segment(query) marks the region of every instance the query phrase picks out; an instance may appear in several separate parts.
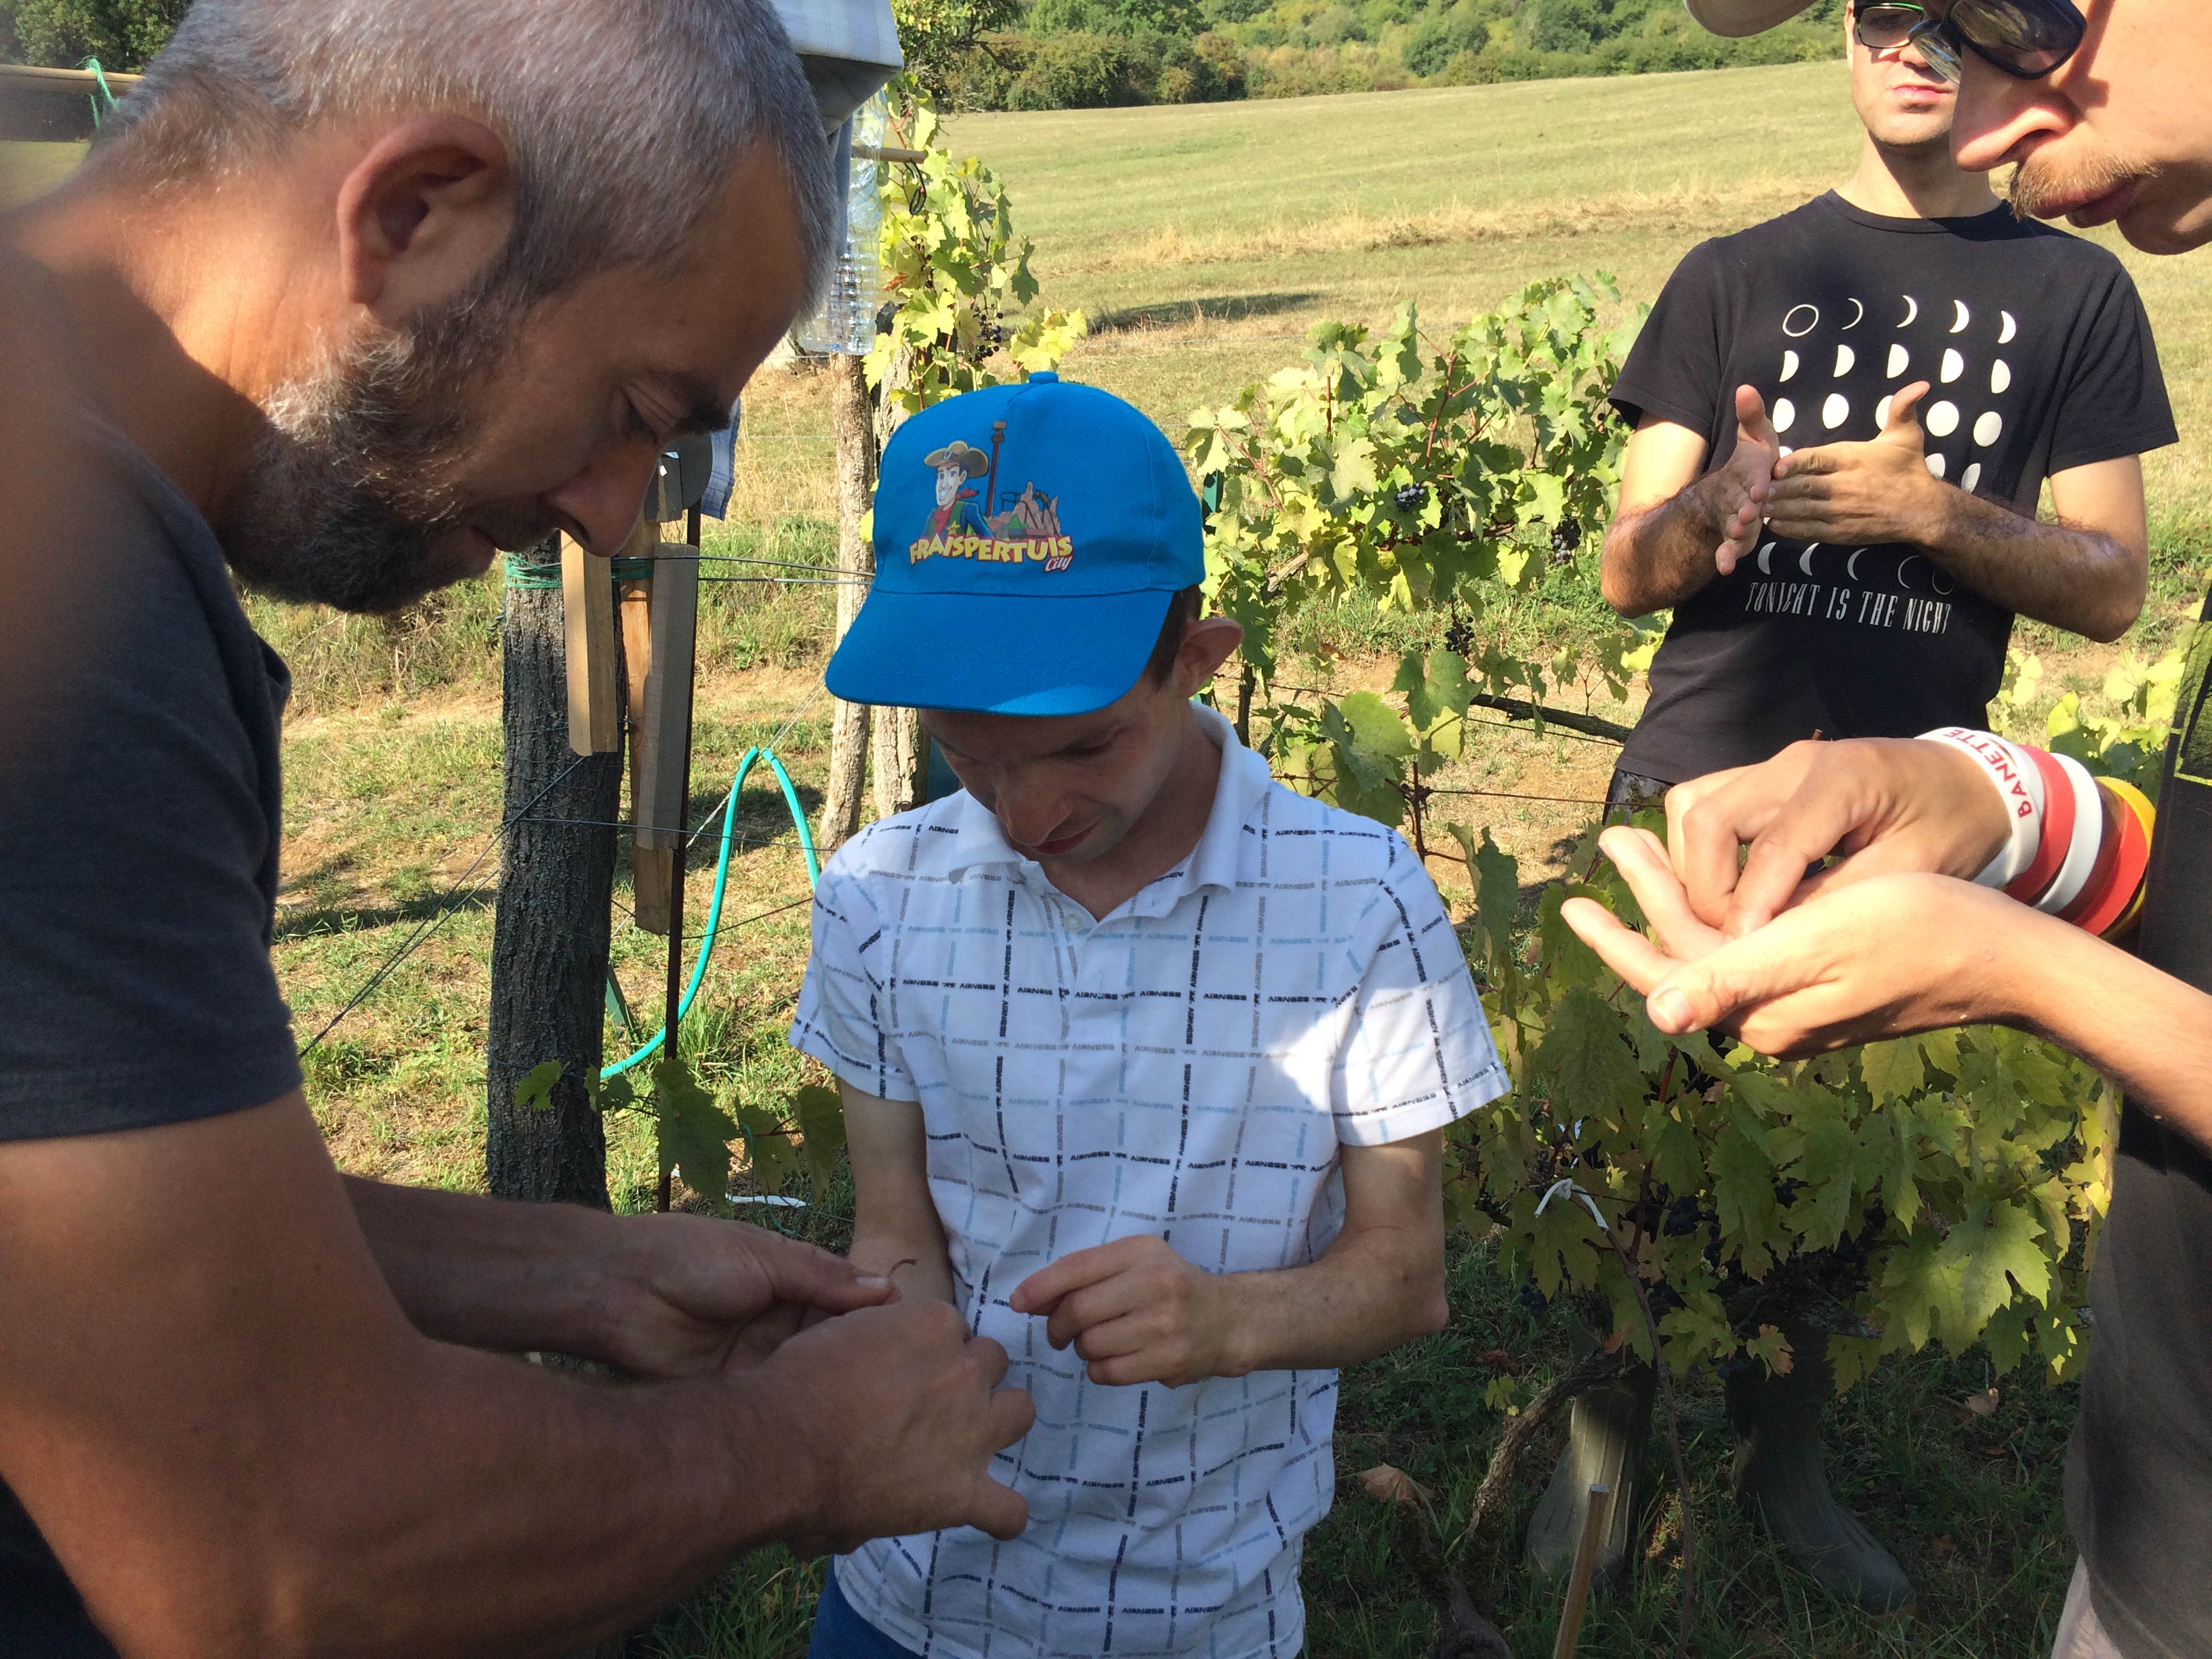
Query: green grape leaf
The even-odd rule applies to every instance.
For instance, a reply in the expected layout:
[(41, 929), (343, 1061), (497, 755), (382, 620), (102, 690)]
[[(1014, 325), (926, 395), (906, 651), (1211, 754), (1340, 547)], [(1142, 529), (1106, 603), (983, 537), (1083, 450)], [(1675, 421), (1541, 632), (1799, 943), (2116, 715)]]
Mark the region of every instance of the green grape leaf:
[(1863, 1337), (1838, 1333), (1826, 1337), (1826, 1352), (1838, 1395), (1841, 1394), (1873, 1374), (1883, 1350), (1879, 1337)]
[(1579, 987), (1568, 991), (1554, 1007), (1549, 1026), (1533, 1059), (1534, 1070), (1553, 1078), (1552, 1103), (1554, 1116), (1568, 1121), (1590, 1117), (1617, 1125), (1633, 1113), (1645, 1095), (1646, 1080), (1624, 1037), (1621, 1015), (1592, 990)]
[(549, 1060), (536, 1066), (518, 1082), (514, 1091), (514, 1104), (520, 1109), (549, 1110), (554, 1107), (553, 1091), (565, 1068), (559, 1060)]
[(1861, 1052), (1861, 1071), (1876, 1107), (1917, 1092), (1923, 1081), (1924, 1067), (1917, 1040), (1911, 1038), (1869, 1043)]
[(2051, 1265), (2039, 1243), (2043, 1230), (2029, 1211), (2008, 1203), (1976, 1200), (1945, 1241), (1942, 1259), (1960, 1268), (1960, 1297), (1967, 1337), (1978, 1334), (1993, 1314), (2011, 1301), (2015, 1282), (2023, 1293), (2039, 1301), (2048, 1296)]
[(1580, 1202), (1554, 1201), (1537, 1215), (1534, 1194), (1522, 1193), (1528, 1215), (1523, 1225), (1531, 1267), (1540, 1291), (1547, 1297), (1557, 1295), (1563, 1281), (1577, 1287), (1587, 1287), (1595, 1281), (1599, 1261), (1595, 1223)]
[(842, 1097), (837, 1088), (817, 1085), (802, 1086), (793, 1097), (793, 1112), (802, 1139), (802, 1157), (817, 1199), (825, 1194), (836, 1174), (838, 1153), (845, 1147), (847, 1133)]
[(698, 1085), (682, 1059), (664, 1050), (652, 1068), (659, 1133), (659, 1164), (662, 1175), (679, 1174), (688, 1188), (717, 1206), (727, 1200), (731, 1141), (738, 1133), (738, 1124), (717, 1105), (712, 1094)]
[(1778, 1211), (1774, 1193), (1774, 1167), (1766, 1152), (1732, 1123), (1717, 1136), (1708, 1162), (1724, 1250), (1731, 1248), (1753, 1278), (1762, 1275), (1773, 1257), (1768, 1243), (1776, 1231)]
[(1654, 1100), (1645, 1103), (1645, 1152), (1659, 1180), (1672, 1192), (1681, 1194), (1695, 1194), (1703, 1185), (1703, 1162), (1697, 1132), (1680, 1108)]
[(1959, 1269), (1945, 1258), (1945, 1241), (1932, 1229), (1916, 1229), (1902, 1248), (1890, 1252), (1881, 1283), (1883, 1305), (1891, 1321), (1884, 1346), (1920, 1349), (1939, 1331), (1956, 1347), (1963, 1347), (1966, 1340)]
[[(1540, 961), (1546, 976), (1559, 987), (1585, 988), (1608, 982), (1611, 975), (1601, 959), (1573, 931), (1560, 915), (1565, 901), (1571, 896), (1600, 897), (1599, 894), (1572, 884), (1553, 884), (1547, 888), (1540, 902), (1537, 926)], [(1617, 1012), (1610, 1014), (1617, 1032), (1626, 1032), (1626, 1021)]]
[(1839, 1116), (1810, 1117), (1804, 1127), (1804, 1150), (1790, 1171), (1805, 1185), (1792, 1205), (1791, 1220), (1806, 1245), (1815, 1249), (1832, 1249), (1855, 1214), (1854, 1177), (1858, 1150), (1857, 1139)]
[(1336, 774), (1334, 792), (1339, 806), (1395, 827), (1404, 819), (1405, 799), (1400, 789), (1404, 762), (1414, 753), (1413, 738), (1402, 718), (1376, 693), (1362, 691), (1322, 708), (1320, 729), (1330, 745)]

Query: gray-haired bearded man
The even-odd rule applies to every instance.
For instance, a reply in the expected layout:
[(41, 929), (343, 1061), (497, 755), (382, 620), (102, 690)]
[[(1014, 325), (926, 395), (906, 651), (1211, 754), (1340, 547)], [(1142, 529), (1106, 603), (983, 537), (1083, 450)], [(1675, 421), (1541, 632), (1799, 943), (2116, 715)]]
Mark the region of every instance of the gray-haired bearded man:
[[(388, 609), (559, 529), (606, 553), (623, 538), (663, 443), (714, 424), (820, 279), (836, 221), (821, 121), (799, 62), (766, 0), (200, 0), (71, 183), (0, 226), (0, 1656), (557, 1653), (620, 1629), (771, 1537), (812, 1548), (963, 1522), (1017, 1534), (1025, 1510), (986, 1470), (1030, 1422), (1027, 1396), (996, 1388), (1006, 1361), (942, 1304), (911, 1304), (830, 1255), (732, 1223), (514, 1205), (341, 1179), (310, 1114), (268, 952), (280, 837), (277, 724), (286, 676), (247, 626), (231, 580), (358, 610)], [(615, 1389), (485, 1352), (538, 1348), (602, 1359), (645, 1380)]]

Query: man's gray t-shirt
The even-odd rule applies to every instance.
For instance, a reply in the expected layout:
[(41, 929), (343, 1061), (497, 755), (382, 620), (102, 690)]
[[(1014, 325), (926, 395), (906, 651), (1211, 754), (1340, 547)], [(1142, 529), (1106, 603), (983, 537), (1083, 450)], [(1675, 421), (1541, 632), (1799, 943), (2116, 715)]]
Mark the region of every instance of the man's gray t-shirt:
[[(0, 1142), (109, 1133), (202, 1119), (263, 1104), (300, 1086), (293, 1035), (269, 957), (280, 847), (279, 715), (289, 684), (282, 661), (252, 633), (210, 526), (169, 480), (95, 411), (64, 398), (42, 439), (63, 465), (34, 487), (52, 499), (12, 503), (5, 520), (27, 538), (0, 550), (11, 614), (0, 623)], [(52, 1556), (10, 1492), (0, 1484), (0, 1654), (100, 1651)]]

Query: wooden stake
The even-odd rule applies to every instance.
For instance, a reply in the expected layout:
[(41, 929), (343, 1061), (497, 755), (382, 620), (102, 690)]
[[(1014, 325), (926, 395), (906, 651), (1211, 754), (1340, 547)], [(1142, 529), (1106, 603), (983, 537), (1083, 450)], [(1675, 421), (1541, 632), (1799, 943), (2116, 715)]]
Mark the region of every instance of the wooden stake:
[[(873, 572), (873, 546), (860, 527), (872, 503), (877, 457), (872, 398), (866, 383), (863, 359), (848, 354), (832, 356), (829, 369), (832, 383), (831, 422), (835, 441), (839, 525), (838, 560), (841, 585), (836, 599), (835, 643), (841, 642), (860, 609)], [(866, 781), (871, 714), (866, 706), (839, 702), (834, 707), (830, 773), (817, 838), (817, 848), (826, 855), (858, 831)]]
[(1584, 1522), (1578, 1542), (1553, 1650), (1553, 1659), (1572, 1659), (1578, 1640), (1579, 1631), (1593, 1577), (1595, 1556), (1609, 1519), (1610, 1492), (1606, 1485), (1593, 1485), (1589, 1488)]
[(644, 721), (639, 736), (643, 747), (642, 779), (635, 835), (637, 846), (653, 849), (675, 848), (683, 837), (687, 805), (686, 751), (690, 725), (699, 568), (681, 546), (670, 546), (658, 559), (650, 606), (652, 659), (647, 678)]
[[(648, 821), (643, 811), (647, 690), (652, 659), (650, 608), (653, 582), (650, 573), (646, 577), (623, 582), (619, 588), (619, 611), (626, 681), (624, 694), (629, 741), (630, 821), (633, 827)], [(635, 922), (642, 930), (662, 935), (667, 932), (669, 859), (666, 851), (640, 845), (632, 836), (633, 912)], [(641, 518), (617, 556), (635, 557), (648, 556), (658, 544), (659, 525)]]
[[(673, 631), (679, 624), (672, 618), (667, 635), (656, 627), (656, 647), (668, 646), (669, 652), (655, 652), (664, 673), (659, 734), (665, 744), (663, 757), (680, 756), (672, 768), (657, 769), (655, 784), (665, 787), (670, 772), (679, 798), (673, 818), (674, 834), (667, 849), (670, 864), (666, 969), (662, 1057), (673, 1063), (680, 1059), (680, 1022), (684, 980), (683, 954), (688, 781), (691, 753), (693, 694), (696, 688), (696, 631), (698, 564), (696, 558), (673, 561), (663, 568), (690, 572), (690, 619), (682, 638), (681, 734), (672, 726), (678, 669), (672, 653), (678, 641)], [(672, 1207), (670, 1173), (664, 1168), (658, 1180), (656, 1206), (663, 1213)], [(687, 545), (695, 554), (701, 544), (702, 516), (696, 507), (689, 512)]]
[(615, 670), (613, 596), (605, 562), (593, 557), (573, 537), (561, 537), (566, 682), (569, 744), (576, 755), (617, 753), (623, 745)]

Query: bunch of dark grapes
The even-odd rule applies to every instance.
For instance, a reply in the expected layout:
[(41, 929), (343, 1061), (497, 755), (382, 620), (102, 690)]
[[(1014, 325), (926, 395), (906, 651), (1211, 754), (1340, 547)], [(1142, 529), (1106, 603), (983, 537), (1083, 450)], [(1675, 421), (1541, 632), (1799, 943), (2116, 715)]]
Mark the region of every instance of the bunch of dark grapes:
[(1463, 612), (1455, 612), (1443, 637), (1447, 650), (1463, 658), (1470, 657), (1474, 642), (1471, 620)]
[(1553, 564), (1562, 564), (1571, 559), (1582, 539), (1582, 530), (1578, 521), (1572, 518), (1565, 518), (1557, 523), (1551, 532), (1552, 561)]
[(1395, 491), (1394, 498), (1397, 509), (1401, 513), (1413, 514), (1419, 511), (1427, 500), (1428, 489), (1426, 484), (1417, 482), (1402, 486)]

